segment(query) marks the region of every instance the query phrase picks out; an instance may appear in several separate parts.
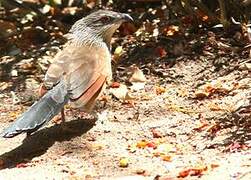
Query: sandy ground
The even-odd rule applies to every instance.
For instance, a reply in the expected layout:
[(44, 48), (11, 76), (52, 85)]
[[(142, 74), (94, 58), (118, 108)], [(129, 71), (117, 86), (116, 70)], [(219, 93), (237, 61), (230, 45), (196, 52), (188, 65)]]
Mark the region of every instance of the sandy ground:
[[(249, 72), (238, 67), (230, 71), (226, 70), (216, 71), (211, 61), (204, 61), (202, 56), (191, 59), (187, 58), (178, 60), (172, 68), (162, 67), (161, 71), (166, 76), (158, 76), (145, 72), (147, 81), (144, 88), (131, 93), (132, 99), (128, 100), (115, 99), (112, 95), (107, 95), (107, 102), (105, 106), (98, 109), (103, 112), (97, 122), (82, 113), (78, 113), (67, 107), (67, 121), (66, 126), (73, 131), (64, 129), (61, 125), (52, 122), (27, 139), (25, 134), (11, 139), (0, 139), (0, 179), (89, 179), (177, 179), (183, 177), (189, 179), (251, 179), (251, 148), (250, 109), (244, 109), (245, 113), (239, 112), (237, 119), (233, 110), (250, 101), (251, 83), (251, 77)], [(0, 97), (0, 126), (1, 130), (28, 108), (29, 104), (14, 103), (13, 93), (6, 91)], [(26, 91), (13, 91), (20, 100), (26, 95), (26, 99), (33, 98), (39, 83), (35, 80), (25, 80)], [(206, 84), (215, 89), (207, 96), (198, 94), (199, 87)], [(131, 76), (122, 70), (115, 73), (116, 79), (122, 83)], [(122, 161), (127, 161), (124, 166)]]

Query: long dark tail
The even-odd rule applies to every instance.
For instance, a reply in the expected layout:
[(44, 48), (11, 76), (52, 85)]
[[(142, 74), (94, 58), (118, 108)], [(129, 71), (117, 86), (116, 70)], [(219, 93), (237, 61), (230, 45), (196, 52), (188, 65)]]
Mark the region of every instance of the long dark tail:
[(24, 113), (12, 124), (1, 133), (0, 136), (4, 137), (5, 138), (10, 138), (22, 133), (27, 132), (27, 133), (31, 133), (37, 130), (48, 122), (55, 116), (56, 116), (67, 102), (68, 102), (69, 98), (65, 87), (63, 83), (59, 83), (59, 84), (45, 94), (40, 100), (36, 102)]

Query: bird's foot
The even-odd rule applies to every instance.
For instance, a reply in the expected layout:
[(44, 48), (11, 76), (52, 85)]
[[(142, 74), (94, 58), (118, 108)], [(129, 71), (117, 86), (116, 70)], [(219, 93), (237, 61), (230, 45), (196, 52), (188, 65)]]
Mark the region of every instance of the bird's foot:
[(60, 124), (65, 122), (66, 121), (65, 118), (64, 107), (61, 111), (61, 115), (57, 115), (52, 119), (52, 123), (53, 122), (56, 124)]
[(61, 117), (60, 115), (56, 115), (52, 120), (52, 122), (56, 124), (60, 124), (64, 122)]

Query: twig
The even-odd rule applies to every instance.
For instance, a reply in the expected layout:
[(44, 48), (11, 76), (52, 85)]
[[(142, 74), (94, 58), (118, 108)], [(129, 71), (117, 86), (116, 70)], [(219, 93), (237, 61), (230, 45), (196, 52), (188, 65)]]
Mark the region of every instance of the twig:
[(223, 26), (225, 30), (228, 29), (230, 24), (229, 23), (227, 19), (227, 12), (226, 7), (225, 0), (218, 0), (220, 7), (221, 14), (220, 15), (220, 20), (223, 25)]

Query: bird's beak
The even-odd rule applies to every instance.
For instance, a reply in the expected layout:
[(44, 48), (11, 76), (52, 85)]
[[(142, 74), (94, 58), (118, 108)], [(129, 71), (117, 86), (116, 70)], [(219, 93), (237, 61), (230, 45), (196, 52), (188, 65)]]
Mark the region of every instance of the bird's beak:
[(121, 16), (122, 21), (129, 22), (133, 22), (134, 21), (132, 17), (128, 14), (124, 13), (122, 13)]

